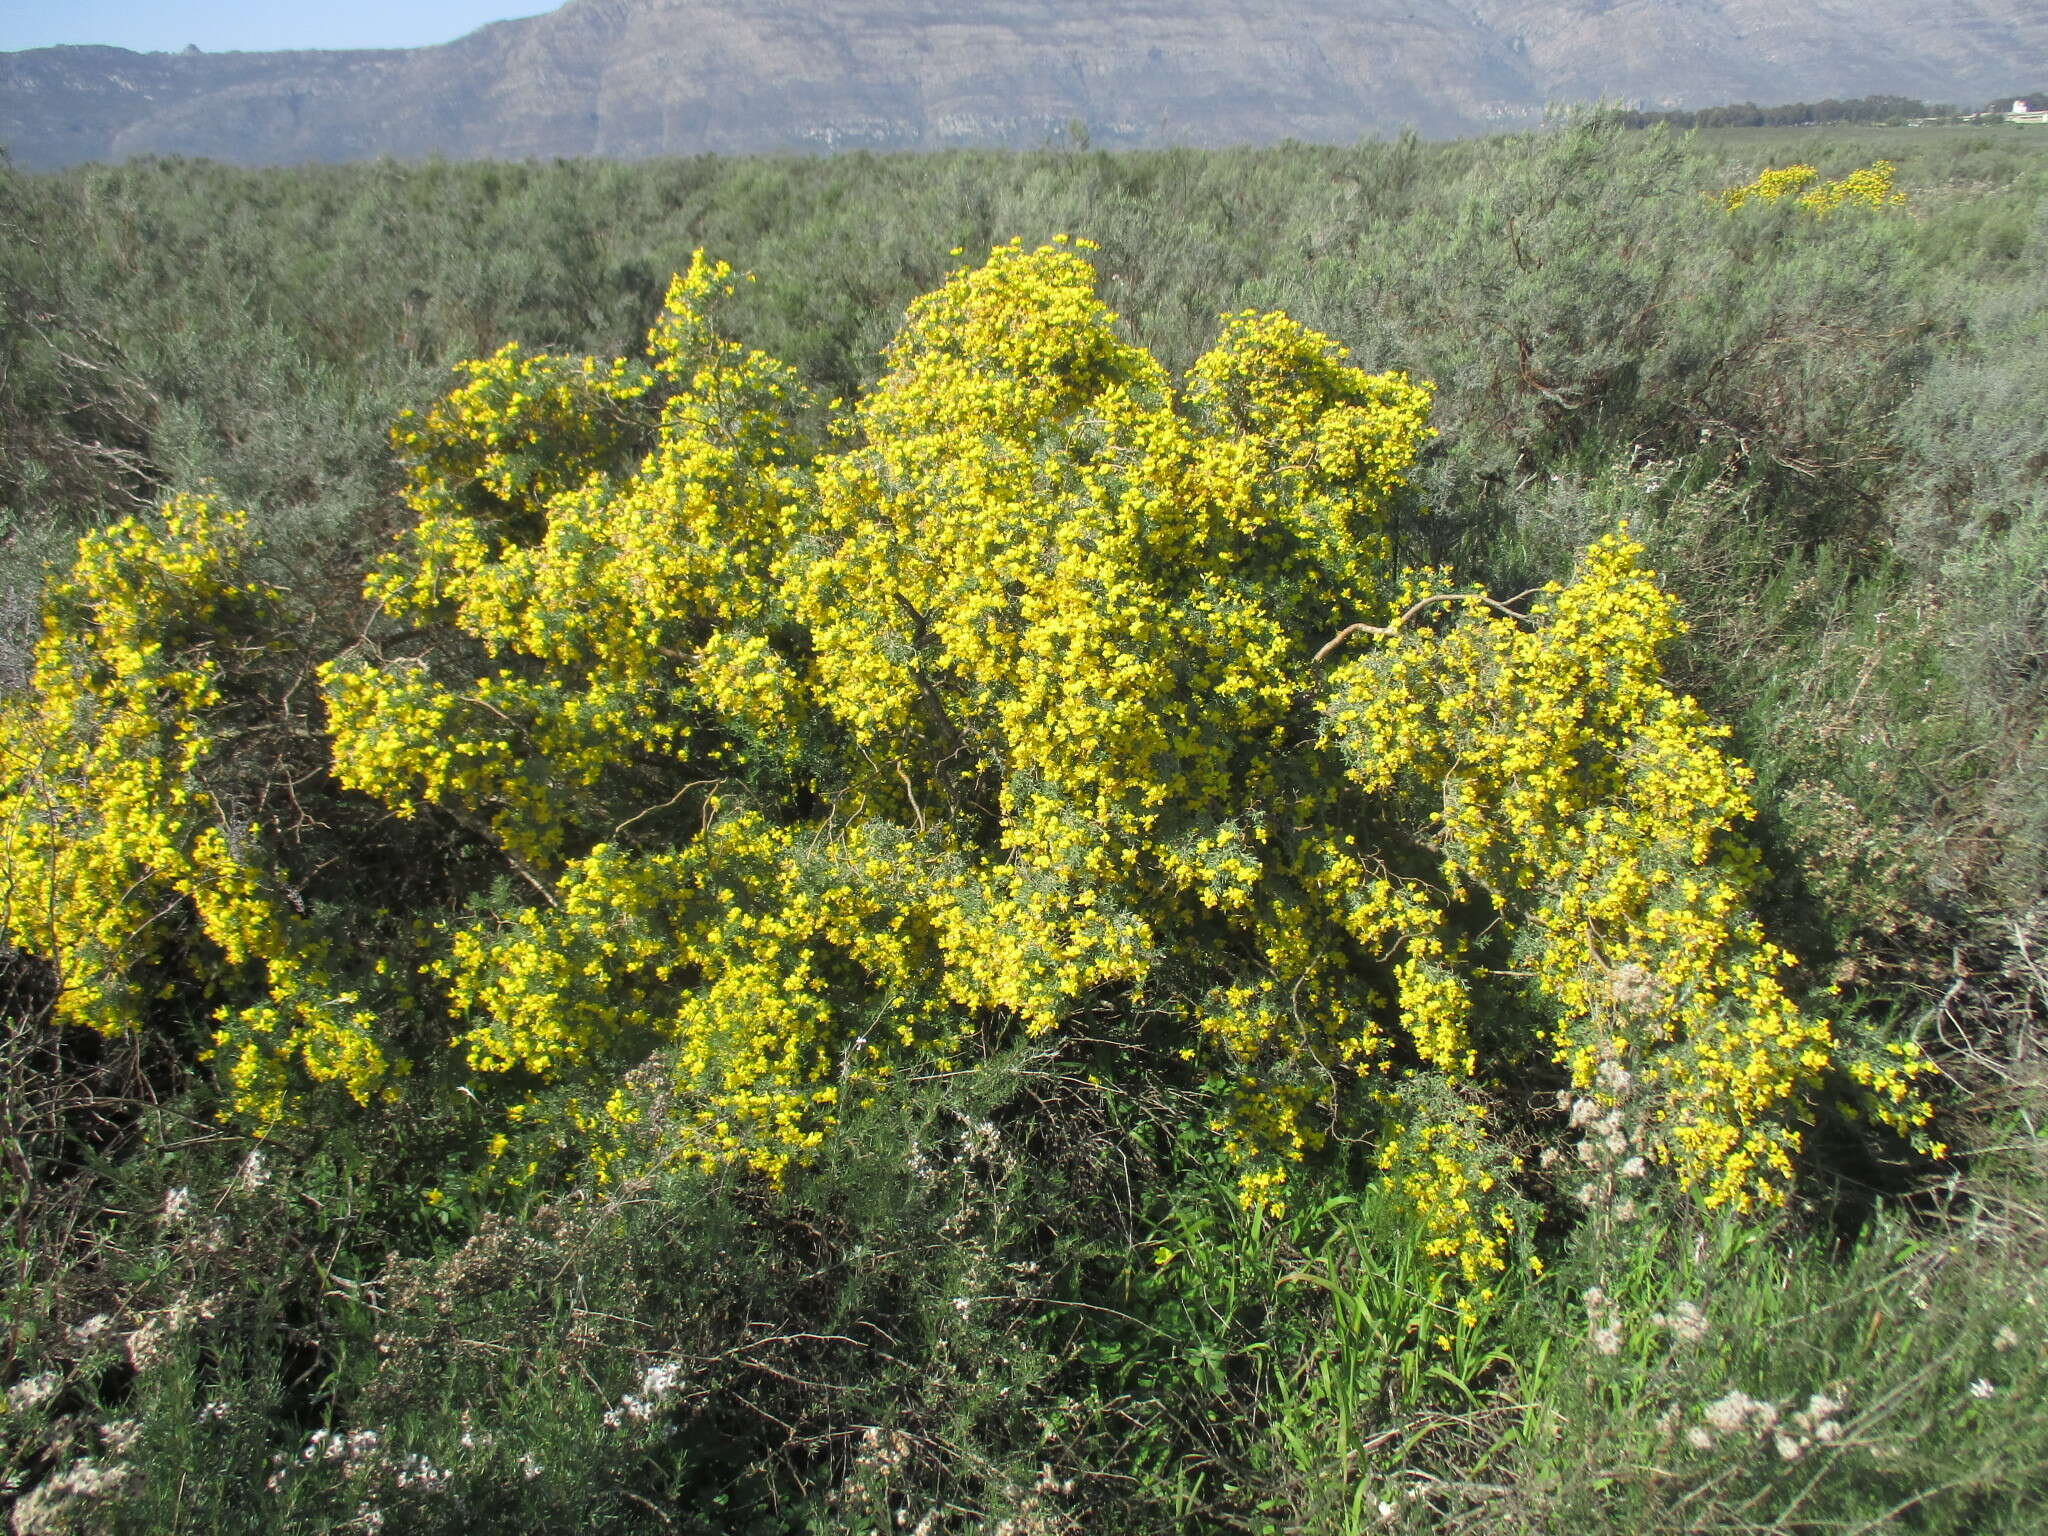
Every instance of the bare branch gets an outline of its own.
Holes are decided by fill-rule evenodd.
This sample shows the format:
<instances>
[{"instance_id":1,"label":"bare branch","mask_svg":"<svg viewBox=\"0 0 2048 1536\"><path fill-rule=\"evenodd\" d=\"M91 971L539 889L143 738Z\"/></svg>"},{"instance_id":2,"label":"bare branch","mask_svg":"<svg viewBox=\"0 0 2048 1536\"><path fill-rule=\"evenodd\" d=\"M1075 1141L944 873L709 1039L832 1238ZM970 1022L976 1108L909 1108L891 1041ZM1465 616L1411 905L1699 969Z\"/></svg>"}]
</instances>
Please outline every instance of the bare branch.
<instances>
[{"instance_id":1,"label":"bare branch","mask_svg":"<svg viewBox=\"0 0 2048 1536\"><path fill-rule=\"evenodd\" d=\"M1420 599L1386 626L1375 626L1361 622L1352 624L1341 630L1320 648L1313 658L1313 663L1321 663L1351 636L1360 632L1383 638L1396 634L1402 625L1425 608L1436 603L1460 601L1476 601L1518 620L1526 621L1530 616L1511 606L1536 594L1541 588L1526 590L1504 601L1494 599L1482 593L1454 593L1436 594Z\"/></svg>"}]
</instances>

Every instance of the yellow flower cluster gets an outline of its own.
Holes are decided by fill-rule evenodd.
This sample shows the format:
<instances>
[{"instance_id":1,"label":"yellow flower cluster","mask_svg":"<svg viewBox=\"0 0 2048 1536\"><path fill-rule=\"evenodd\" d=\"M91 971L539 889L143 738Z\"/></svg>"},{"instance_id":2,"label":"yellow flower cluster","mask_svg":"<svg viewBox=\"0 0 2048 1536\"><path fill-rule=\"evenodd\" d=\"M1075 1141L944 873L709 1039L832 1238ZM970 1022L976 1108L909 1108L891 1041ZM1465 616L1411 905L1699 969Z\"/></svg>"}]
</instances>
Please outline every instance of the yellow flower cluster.
<instances>
[{"instance_id":1,"label":"yellow flower cluster","mask_svg":"<svg viewBox=\"0 0 2048 1536\"><path fill-rule=\"evenodd\" d=\"M1727 733L1661 681L1657 653L1679 630L1674 601L1640 565L1641 548L1621 533L1596 542L1570 586L1548 586L1524 617L1466 594L1436 608L1449 622L1396 623L1334 676L1330 719L1356 782L1379 795L1406 790L1429 796L1431 832L1453 900L1475 886L1489 898L1531 991L1553 1011L1546 1046L1577 1088L1610 1103L1615 1070L1655 1105L1645 1137L1710 1206L1782 1201L1799 1143L1797 1124L1838 1055L1830 1023L1801 1013L1783 988L1790 957L1768 941L1744 904L1758 874L1754 854L1731 830L1751 815L1745 770L1717 746ZM1923 1065L1910 1053L1895 1058L1884 1091L1925 1116L1907 1081Z\"/></svg>"},{"instance_id":2,"label":"yellow flower cluster","mask_svg":"<svg viewBox=\"0 0 2048 1536\"><path fill-rule=\"evenodd\" d=\"M1905 207L1907 196L1893 187L1895 168L1889 161L1878 161L1867 167L1859 169L1837 181L1815 187L1801 196L1799 206L1822 218L1844 207L1865 207L1879 210Z\"/></svg>"},{"instance_id":3,"label":"yellow flower cluster","mask_svg":"<svg viewBox=\"0 0 2048 1536\"><path fill-rule=\"evenodd\" d=\"M58 1019L113 1036L146 1021L152 1004L183 993L256 999L220 1005L217 1040L239 1110L260 1125L279 1117L294 1063L311 1081L336 1083L364 1103L403 1068L375 1041L373 1015L333 983L325 941L293 909L253 826L237 816L215 787L220 765L215 720L229 714L216 654L240 645L272 615L273 595L242 576L244 519L201 497L182 496L163 506L160 524L132 518L82 539L73 569L48 595L30 692L0 708L0 837L4 837L5 919L9 940L56 963Z\"/></svg>"},{"instance_id":4,"label":"yellow flower cluster","mask_svg":"<svg viewBox=\"0 0 2048 1536\"><path fill-rule=\"evenodd\" d=\"M1891 162L1879 161L1833 182L1822 182L1815 167L1802 164L1764 170L1753 182L1724 190L1719 195L1722 205L1731 212L1751 203L1775 203L1797 193L1797 206L1821 218L1847 206L1882 210L1905 207L1907 196L1893 187L1895 168Z\"/></svg>"},{"instance_id":5,"label":"yellow flower cluster","mask_svg":"<svg viewBox=\"0 0 2048 1536\"><path fill-rule=\"evenodd\" d=\"M396 439L415 459L409 500L421 518L404 545L370 579L367 590L393 618L447 625L494 666L464 668L419 654L383 658L367 646L324 666L338 777L408 816L431 804L480 820L513 858L536 869L552 869L605 800L606 780L629 775L664 782L668 764L690 760L711 776L737 768L746 752L712 724L726 710L760 734L786 728L792 703L786 671L761 632L775 621L771 569L798 486L785 420L800 391L783 365L712 336L695 307L732 292L731 271L700 256L674 286L650 342L650 366L520 357L514 348L471 368L471 380ZM666 391L653 427L622 412L660 386ZM637 465L617 463L621 443L646 435L655 445Z\"/></svg>"},{"instance_id":6,"label":"yellow flower cluster","mask_svg":"<svg viewBox=\"0 0 2048 1536\"><path fill-rule=\"evenodd\" d=\"M1423 1253L1470 1286L1481 1286L1491 1275L1503 1271L1519 1226L1515 1215L1498 1196L1496 1167L1505 1161L1498 1149L1488 1144L1482 1112L1475 1106L1460 1106L1441 1118L1424 1115L1392 1120L1384 1130L1376 1162L1392 1192L1418 1215Z\"/></svg>"},{"instance_id":7,"label":"yellow flower cluster","mask_svg":"<svg viewBox=\"0 0 2048 1536\"><path fill-rule=\"evenodd\" d=\"M1334 606L1375 605L1388 572L1387 504L1427 433L1427 387L1350 368L1338 347L1281 316L1235 315L1181 397L1152 358L1118 338L1079 242L1026 251L1014 241L912 308L883 380L840 433L847 446L802 466L783 425L797 399L785 369L719 338L707 318L731 275L700 256L671 292L644 368L500 355L402 437L421 521L369 587L393 618L451 633L397 656L366 646L325 668L337 773L406 816L432 807L487 835L545 896L544 906L456 931L442 972L471 1065L549 1088L660 1049L684 1110L662 1132L682 1155L738 1157L769 1171L816 1143L840 1102L911 1052L947 1056L964 1030L1001 1018L1041 1034L1116 993L1180 1017L1228 1081L1252 1199L1320 1137L1305 1117L1332 1089L1317 1060L1352 1071L1386 1055L1385 1010L1406 1008L1428 1060L1471 1065L1440 917L1404 877L1361 899L1342 889L1346 854L1300 831L1324 806L1320 764L1287 748L1313 734L1311 644ZM638 468L618 462L622 401L654 420ZM834 760L826 781L786 782L809 742ZM519 1122L535 1127L546 1095L527 1095Z\"/></svg>"},{"instance_id":8,"label":"yellow flower cluster","mask_svg":"<svg viewBox=\"0 0 2048 1536\"><path fill-rule=\"evenodd\" d=\"M1389 501L1427 434L1427 386L1349 367L1339 347L1281 315L1234 314L1179 396L1152 358L1118 338L1080 250L1008 245L912 310L883 384L857 414L858 445L819 466L818 551L794 571L795 608L814 638L817 707L849 728L862 760L849 788L864 810L921 827L954 871L933 885L933 920L946 956L949 994L966 1010L1010 1012L1030 1031L1050 1030L1111 988L1181 1017L1235 1101L1217 1127L1245 1158L1247 1203L1276 1200L1287 1162L1321 1139L1307 1117L1331 1086L1313 1062L1353 1071L1385 1052L1384 1000L1440 1010L1435 918L1393 887L1367 923L1342 885L1318 763L1289 747L1310 732L1311 644L1334 608L1379 602L1387 575ZM1431 1042L1456 1055L1463 1037L1431 1018Z\"/></svg>"},{"instance_id":9,"label":"yellow flower cluster","mask_svg":"<svg viewBox=\"0 0 2048 1536\"><path fill-rule=\"evenodd\" d=\"M1732 211L1753 202L1775 203L1812 185L1818 178L1818 171L1810 165L1796 164L1784 167L1764 169L1752 183L1725 189L1719 195L1724 207Z\"/></svg>"},{"instance_id":10,"label":"yellow flower cluster","mask_svg":"<svg viewBox=\"0 0 2048 1536\"><path fill-rule=\"evenodd\" d=\"M557 904L460 931L441 966L468 1063L482 1073L519 1073L532 1084L605 1079L603 1070L665 1041L673 1049L672 1080L694 1099L670 1124L650 1125L647 1105L615 1095L580 1126L600 1157L614 1155L629 1129L658 1139L659 1151L705 1164L738 1159L773 1175L817 1144L835 1123L844 1098L870 1090L905 1053L943 1064L956 1044L957 1022L941 998L931 937L903 919L908 893L891 883L902 873L886 838L857 835L844 846L822 847L749 811L720 814L702 836L675 850L642 854L605 843L569 865L556 883ZM519 1123L540 1124L546 1106L531 1092L514 1105Z\"/></svg>"}]
</instances>

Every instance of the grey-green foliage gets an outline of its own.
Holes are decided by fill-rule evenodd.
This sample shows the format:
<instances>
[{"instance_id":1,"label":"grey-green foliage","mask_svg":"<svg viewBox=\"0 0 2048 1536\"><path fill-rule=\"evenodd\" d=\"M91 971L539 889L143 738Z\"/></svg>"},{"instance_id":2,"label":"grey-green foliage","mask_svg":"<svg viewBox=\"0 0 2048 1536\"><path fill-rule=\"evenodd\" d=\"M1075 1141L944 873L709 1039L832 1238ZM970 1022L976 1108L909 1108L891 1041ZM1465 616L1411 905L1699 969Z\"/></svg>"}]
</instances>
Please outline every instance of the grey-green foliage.
<instances>
[{"instance_id":1,"label":"grey-green foliage","mask_svg":"<svg viewBox=\"0 0 2048 1536\"><path fill-rule=\"evenodd\" d=\"M1730 1220L1702 1228L1648 1208L1624 1224L1595 1220L1578 1234L1545 1283L1520 1296L1499 1329L1503 1350L1517 1359L1520 1413L1494 1446L1494 1494L1467 1486L1431 1490L1429 1518L1395 1521L1396 1529L1515 1533L1570 1529L1652 1532L2022 1532L2034 1527L2048 1490L2048 1378L2039 1214L1966 1215L1920 1227L1887 1217L1844 1257L1816 1238L1788 1240ZM1403 1469L1389 1467L1388 1484L1401 1486Z\"/></svg>"},{"instance_id":2,"label":"grey-green foliage","mask_svg":"<svg viewBox=\"0 0 2048 1536\"><path fill-rule=\"evenodd\" d=\"M82 292L72 266L78 223L38 199L38 188L0 160L0 687L19 687L27 642L33 630L35 574L46 560L59 559L82 527L151 504L159 477L149 453L153 403L147 386L123 355L114 320Z\"/></svg>"},{"instance_id":3,"label":"grey-green foliage","mask_svg":"<svg viewBox=\"0 0 2048 1536\"><path fill-rule=\"evenodd\" d=\"M1159 1108L1088 1083L1042 1052L998 1058L877 1105L785 1188L677 1168L594 1190L446 1191L418 1206L423 1142L298 1157L167 1116L148 1127L101 1220L98 1261L50 1278L42 1333L18 1341L9 1384L39 1383L0 1424L0 1494L36 1487L51 1530L357 1531L378 1518L409 1531L644 1531L817 1533L894 1527L899 1511L960 1531L964 1512L1044 1530L1157 1530L1157 1494L1120 1469L1133 1414L1103 1404L1099 1321L1145 1328L1111 1296L1150 1196ZM425 1210L443 1216L439 1242L418 1230ZM90 1473L112 1467L116 1485L94 1490Z\"/></svg>"},{"instance_id":4,"label":"grey-green foliage","mask_svg":"<svg viewBox=\"0 0 2048 1536\"><path fill-rule=\"evenodd\" d=\"M1922 593L1939 606L1939 654L1950 692L1970 705L1979 742L1999 781L1982 806L1979 826L1958 830L1984 844L1977 858L1996 895L2019 911L2042 900L2041 873L2048 865L2048 602L2048 315L2048 208L2034 217L2024 276L1975 296L1955 344L1944 351L1900 416L1899 434L1912 466L1900 489L1896 547Z\"/></svg>"},{"instance_id":5,"label":"grey-green foliage","mask_svg":"<svg viewBox=\"0 0 2048 1536\"><path fill-rule=\"evenodd\" d=\"M1966 290L1952 341L1931 364L1911 404L1900 414L1899 436L1913 463L1900 542L1922 562L1980 529L2000 530L2037 511L2048 497L2048 422L2040 407L2048 392L2048 279L2041 264L2048 258L2048 206L2036 206L2018 272L2008 281Z\"/></svg>"}]
</instances>

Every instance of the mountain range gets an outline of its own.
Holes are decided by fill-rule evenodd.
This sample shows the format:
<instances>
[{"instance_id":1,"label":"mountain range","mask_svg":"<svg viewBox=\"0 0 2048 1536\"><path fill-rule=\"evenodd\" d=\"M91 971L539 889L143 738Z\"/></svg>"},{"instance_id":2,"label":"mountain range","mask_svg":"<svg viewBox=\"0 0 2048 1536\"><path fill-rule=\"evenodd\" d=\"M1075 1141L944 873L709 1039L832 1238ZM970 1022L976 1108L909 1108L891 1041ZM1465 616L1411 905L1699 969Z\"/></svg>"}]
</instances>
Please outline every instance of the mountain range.
<instances>
[{"instance_id":1,"label":"mountain range","mask_svg":"<svg viewBox=\"0 0 2048 1536\"><path fill-rule=\"evenodd\" d=\"M250 165L392 157L508 158L1037 145L1082 127L1097 146L1347 141L1412 127L1432 137L1530 125L1551 102L1605 99L1656 109L1893 93L1936 101L1987 99L2048 64L2048 5L2041 0L1175 0L574 0L549 14L496 23L443 46L399 50L148 54L92 45L0 53L0 138L17 165L34 170L145 154L205 156Z\"/></svg>"}]
</instances>

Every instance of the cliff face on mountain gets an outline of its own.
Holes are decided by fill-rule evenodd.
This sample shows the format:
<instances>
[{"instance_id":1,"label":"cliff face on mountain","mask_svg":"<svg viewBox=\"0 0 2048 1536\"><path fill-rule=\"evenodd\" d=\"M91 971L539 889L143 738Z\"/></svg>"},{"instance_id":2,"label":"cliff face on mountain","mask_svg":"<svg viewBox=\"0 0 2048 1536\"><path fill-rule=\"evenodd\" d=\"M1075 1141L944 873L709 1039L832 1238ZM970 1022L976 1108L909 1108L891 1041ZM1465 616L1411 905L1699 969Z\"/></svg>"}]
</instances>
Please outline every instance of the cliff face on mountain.
<instances>
[{"instance_id":1,"label":"cliff face on mountain","mask_svg":"<svg viewBox=\"0 0 2048 1536\"><path fill-rule=\"evenodd\" d=\"M2035 0L1454 0L902 0L575 0L550 14L495 24L446 45L401 51L142 54L94 46L0 53L0 142L28 169L144 154L202 155L251 165L369 157L638 157L683 153L1037 144L1077 119L1105 146L1347 140L1410 126L1435 136L1534 122L1548 102L1607 98L1667 109L1743 99L1765 102L1894 93L1934 100L1977 100L2012 88L2012 70L2048 56L2048 7Z\"/></svg>"}]
</instances>

